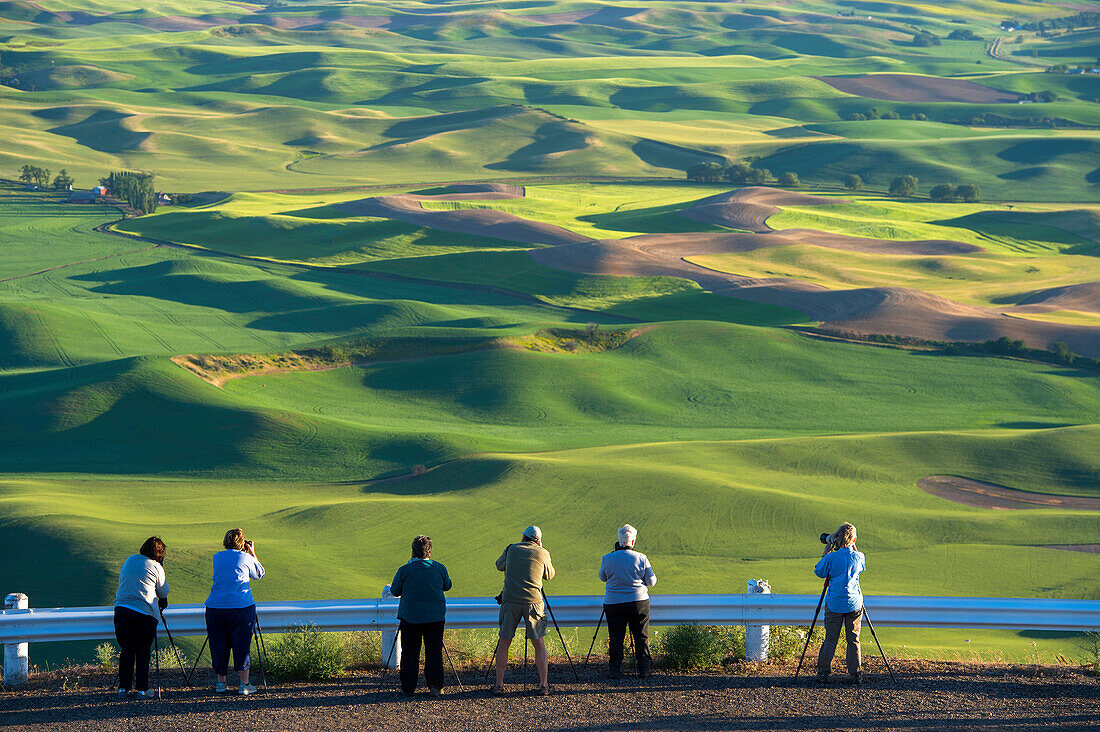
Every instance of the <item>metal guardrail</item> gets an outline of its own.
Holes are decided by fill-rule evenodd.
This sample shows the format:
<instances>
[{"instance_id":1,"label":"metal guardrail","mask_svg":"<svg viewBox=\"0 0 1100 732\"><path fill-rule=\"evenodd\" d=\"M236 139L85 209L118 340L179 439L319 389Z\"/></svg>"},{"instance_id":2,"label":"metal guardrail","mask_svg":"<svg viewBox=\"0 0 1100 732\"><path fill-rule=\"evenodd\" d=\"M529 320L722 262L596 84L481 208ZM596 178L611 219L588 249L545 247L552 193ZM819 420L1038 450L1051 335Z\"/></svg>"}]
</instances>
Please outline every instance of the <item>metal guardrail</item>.
<instances>
[{"instance_id":1,"label":"metal guardrail","mask_svg":"<svg viewBox=\"0 0 1100 732\"><path fill-rule=\"evenodd\" d=\"M1100 600L1075 600L907 596L868 596L867 606L877 626L944 628L998 628L1065 631L1100 630ZM693 623L713 625L808 625L817 606L818 595L733 594L725 595L656 595L651 598L651 625ZM324 631L393 630L396 626L397 599L262 602L257 604L259 622L266 633L284 632L295 626L310 624ZM0 617L0 644L40 642L113 639L112 607L38 608L5 610ZM447 605L448 628L496 628L499 608L491 598L450 598ZM549 601L560 626L594 626L602 611L603 596L550 596ZM206 635L203 605L173 605L164 613L174 637Z\"/></svg>"}]
</instances>

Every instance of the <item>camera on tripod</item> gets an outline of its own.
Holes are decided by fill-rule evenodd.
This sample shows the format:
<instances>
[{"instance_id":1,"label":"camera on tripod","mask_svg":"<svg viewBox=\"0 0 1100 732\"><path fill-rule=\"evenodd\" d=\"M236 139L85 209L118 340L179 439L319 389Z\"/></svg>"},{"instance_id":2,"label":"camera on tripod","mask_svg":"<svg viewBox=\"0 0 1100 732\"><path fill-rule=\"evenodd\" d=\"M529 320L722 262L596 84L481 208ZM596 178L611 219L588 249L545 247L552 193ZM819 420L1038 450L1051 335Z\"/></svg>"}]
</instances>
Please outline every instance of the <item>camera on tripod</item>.
<instances>
[{"instance_id":1,"label":"camera on tripod","mask_svg":"<svg viewBox=\"0 0 1100 732\"><path fill-rule=\"evenodd\" d=\"M822 544L829 545L831 550L834 551L840 549L839 539L837 538L835 534L826 533L822 533L819 538Z\"/></svg>"}]
</instances>

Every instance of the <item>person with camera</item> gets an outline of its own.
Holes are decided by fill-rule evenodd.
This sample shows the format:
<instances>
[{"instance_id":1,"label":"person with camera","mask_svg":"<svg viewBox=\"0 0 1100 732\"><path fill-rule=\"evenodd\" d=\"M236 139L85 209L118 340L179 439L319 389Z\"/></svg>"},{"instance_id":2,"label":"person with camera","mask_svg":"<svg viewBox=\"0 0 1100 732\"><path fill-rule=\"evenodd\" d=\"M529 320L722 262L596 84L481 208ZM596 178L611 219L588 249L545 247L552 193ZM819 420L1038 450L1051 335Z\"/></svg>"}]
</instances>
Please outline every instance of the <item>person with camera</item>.
<instances>
[{"instance_id":1,"label":"person with camera","mask_svg":"<svg viewBox=\"0 0 1100 732\"><path fill-rule=\"evenodd\" d=\"M846 643L846 665L852 682L858 684L862 682L860 633L863 610L863 597L858 577L866 568L864 554L856 550L856 528L850 523L843 523L834 534L822 537L827 546L814 570L816 576L826 579L824 628L825 638L818 656L817 681L827 683L841 628L845 629Z\"/></svg>"},{"instance_id":2,"label":"person with camera","mask_svg":"<svg viewBox=\"0 0 1100 732\"><path fill-rule=\"evenodd\" d=\"M256 610L249 581L263 578L265 572L257 557L252 541L245 539L242 529L234 528L226 533L223 540L224 550L213 555L213 583L205 605L205 613L213 670L217 677L215 689L216 693L225 693L227 689L226 681L230 651L233 655L234 670L238 672L240 682L238 693L245 696L256 692L256 688L249 683L250 665L250 648L256 624Z\"/></svg>"},{"instance_id":3,"label":"person with camera","mask_svg":"<svg viewBox=\"0 0 1100 732\"><path fill-rule=\"evenodd\" d=\"M143 543L138 553L127 558L121 568L114 606L113 617L116 639L120 648L118 676L118 699L127 699L132 685L136 687L136 699L153 699L156 693L149 689L149 672L150 654L159 621L159 611L167 607L169 588L163 566L167 547L158 536L152 536Z\"/></svg>"},{"instance_id":4,"label":"person with camera","mask_svg":"<svg viewBox=\"0 0 1100 732\"><path fill-rule=\"evenodd\" d=\"M410 698L414 695L418 680L421 643L424 647L424 675L432 697L440 697L443 684L443 643L446 608L445 592L451 590L452 584L445 566L430 559L433 547L431 538L420 534L412 542L412 558L399 568L390 586L391 595L400 598L398 612L401 648L400 680L403 693Z\"/></svg>"},{"instance_id":5,"label":"person with camera","mask_svg":"<svg viewBox=\"0 0 1100 732\"><path fill-rule=\"evenodd\" d=\"M499 619L499 638L495 655L496 681L490 692L498 696L504 694L503 680L508 660L508 653L520 620L525 623L526 638L530 639L535 650L535 663L539 678L538 695L549 695L548 676L548 656L544 638L547 628L547 617L542 594L542 583L554 577L555 573L549 552L543 548L541 528L533 525L524 530L520 543L508 545L496 562L496 570L504 572L503 590L497 599L500 604Z\"/></svg>"},{"instance_id":6,"label":"person with camera","mask_svg":"<svg viewBox=\"0 0 1100 732\"><path fill-rule=\"evenodd\" d=\"M599 578L606 583L604 606L609 636L609 674L612 679L620 679L623 659L625 635L628 625L634 642L636 667L638 678L647 678L650 674L652 664L648 636L650 607L648 589L656 584L657 579L648 559L645 554L633 551L638 531L627 523L618 530L618 540L612 552L602 556Z\"/></svg>"}]
</instances>

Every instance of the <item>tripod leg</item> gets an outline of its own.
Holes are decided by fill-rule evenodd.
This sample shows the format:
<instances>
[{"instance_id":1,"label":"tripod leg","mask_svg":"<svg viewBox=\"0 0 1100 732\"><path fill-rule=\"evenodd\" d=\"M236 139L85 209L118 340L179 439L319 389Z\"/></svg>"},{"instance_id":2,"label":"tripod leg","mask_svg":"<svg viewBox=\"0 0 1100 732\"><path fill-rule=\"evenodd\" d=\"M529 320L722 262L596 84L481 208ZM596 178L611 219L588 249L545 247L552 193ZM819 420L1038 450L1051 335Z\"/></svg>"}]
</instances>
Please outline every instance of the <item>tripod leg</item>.
<instances>
[{"instance_id":1,"label":"tripod leg","mask_svg":"<svg viewBox=\"0 0 1100 732\"><path fill-rule=\"evenodd\" d=\"M261 646L258 633L254 634L254 639L257 655L257 660L259 665L263 687L266 692L267 688L266 675L264 669Z\"/></svg>"},{"instance_id":2,"label":"tripod leg","mask_svg":"<svg viewBox=\"0 0 1100 732\"><path fill-rule=\"evenodd\" d=\"M154 634L154 658L156 674L157 694L157 698L160 699L162 695L159 662L159 643L156 634Z\"/></svg>"},{"instance_id":3,"label":"tripod leg","mask_svg":"<svg viewBox=\"0 0 1100 732\"><path fill-rule=\"evenodd\" d=\"M460 688L464 688L461 680L445 642L442 642L443 649L447 657L447 659L452 669L452 671Z\"/></svg>"},{"instance_id":4,"label":"tripod leg","mask_svg":"<svg viewBox=\"0 0 1100 732\"><path fill-rule=\"evenodd\" d=\"M881 656L891 677L892 682L896 684L896 679L894 675L880 643L878 639L873 625L864 606L863 611L863 616L866 621L878 648Z\"/></svg>"},{"instance_id":5,"label":"tripod leg","mask_svg":"<svg viewBox=\"0 0 1100 732\"><path fill-rule=\"evenodd\" d=\"M387 657L383 666L383 670L379 684L379 689L383 686L388 668L395 652L396 647L399 635L399 631L395 631L393 642L388 656Z\"/></svg>"},{"instance_id":6,"label":"tripod leg","mask_svg":"<svg viewBox=\"0 0 1100 732\"><path fill-rule=\"evenodd\" d=\"M568 659L576 681L579 681L579 676L574 665L563 636L557 623L552 609L544 591L540 587L540 592L542 596L548 612L554 625Z\"/></svg>"},{"instance_id":7,"label":"tripod leg","mask_svg":"<svg viewBox=\"0 0 1100 732\"><path fill-rule=\"evenodd\" d=\"M812 635L813 631L821 609L828 585L828 579L826 579L815 612L806 640L796 671L795 678L797 681Z\"/></svg>"},{"instance_id":8,"label":"tripod leg","mask_svg":"<svg viewBox=\"0 0 1100 732\"><path fill-rule=\"evenodd\" d=\"M201 646L190 673L187 678L193 678L195 671L203 653L209 640L209 635L208 637L204 638L204 642Z\"/></svg>"},{"instance_id":9,"label":"tripod leg","mask_svg":"<svg viewBox=\"0 0 1100 732\"><path fill-rule=\"evenodd\" d=\"M586 668L590 657L604 617L605 610L601 610L601 615L598 621L588 653L582 666L582 670Z\"/></svg>"},{"instance_id":10,"label":"tripod leg","mask_svg":"<svg viewBox=\"0 0 1100 732\"><path fill-rule=\"evenodd\" d=\"M162 612L161 616L161 620L163 624L178 664L184 676L185 685L189 687L191 686L190 681L180 655L180 652L174 641Z\"/></svg>"},{"instance_id":11,"label":"tripod leg","mask_svg":"<svg viewBox=\"0 0 1100 732\"><path fill-rule=\"evenodd\" d=\"M526 691L528 683L528 641L525 630L525 643L524 666L523 678L524 680L524 691Z\"/></svg>"}]
</instances>

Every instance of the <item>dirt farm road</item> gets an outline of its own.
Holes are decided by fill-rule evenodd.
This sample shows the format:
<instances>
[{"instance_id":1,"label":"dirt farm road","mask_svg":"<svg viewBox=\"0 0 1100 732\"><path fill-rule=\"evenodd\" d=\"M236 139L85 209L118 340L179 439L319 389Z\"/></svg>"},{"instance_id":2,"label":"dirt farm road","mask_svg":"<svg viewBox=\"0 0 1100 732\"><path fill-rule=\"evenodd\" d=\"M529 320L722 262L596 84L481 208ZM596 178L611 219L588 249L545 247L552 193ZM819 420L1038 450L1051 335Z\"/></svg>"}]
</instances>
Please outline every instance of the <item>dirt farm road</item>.
<instances>
[{"instance_id":1,"label":"dirt farm road","mask_svg":"<svg viewBox=\"0 0 1100 732\"><path fill-rule=\"evenodd\" d=\"M522 685L509 683L507 697L491 698L473 670L464 673L465 689L450 685L438 701L421 692L412 700L398 693L392 674L380 691L377 671L360 672L335 682L276 685L251 697L216 697L208 686L187 690L178 671L168 675L162 700L117 702L110 689L112 678L100 672L85 673L77 682L72 673L34 679L26 690L0 692L0 728L68 730L172 730L215 729L252 730L323 729L452 730L765 730L1057 730L1100 729L1100 679L1073 668L896 661L897 685L892 684L876 663L870 662L865 683L858 688L843 683L844 673L825 687L806 681L793 682L793 666L765 666L759 674L659 673L644 682L631 677L609 682L601 670L583 672L580 684L571 680L567 668L552 667L552 695L544 698L522 693ZM509 680L521 681L519 672L510 672Z\"/></svg>"}]
</instances>

